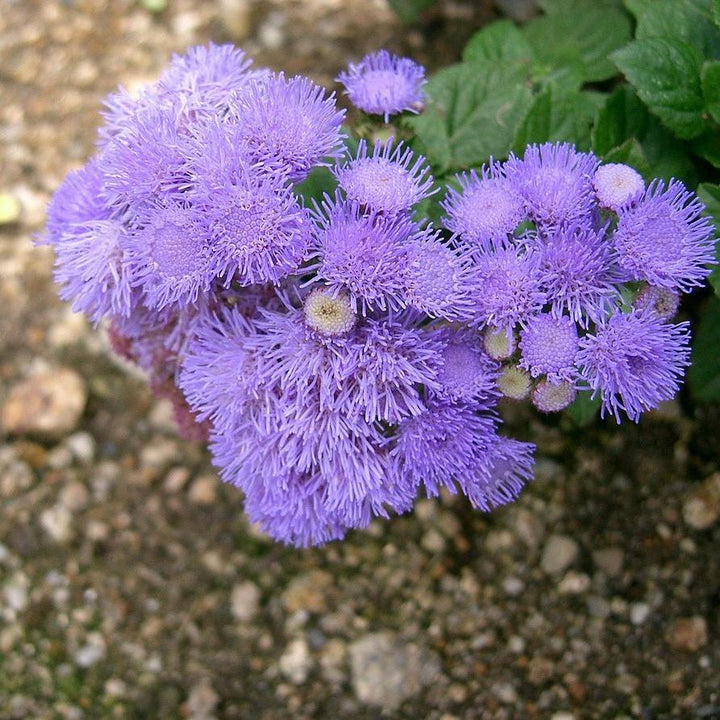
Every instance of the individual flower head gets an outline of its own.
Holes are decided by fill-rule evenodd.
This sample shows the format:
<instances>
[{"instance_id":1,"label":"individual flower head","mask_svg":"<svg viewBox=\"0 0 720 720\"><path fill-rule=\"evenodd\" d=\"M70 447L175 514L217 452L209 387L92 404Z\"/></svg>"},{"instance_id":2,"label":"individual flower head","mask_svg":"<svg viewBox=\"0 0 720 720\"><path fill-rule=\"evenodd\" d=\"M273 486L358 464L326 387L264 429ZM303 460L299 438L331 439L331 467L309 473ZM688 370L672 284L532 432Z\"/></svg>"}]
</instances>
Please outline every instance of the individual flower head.
<instances>
[{"instance_id":1,"label":"individual flower head","mask_svg":"<svg viewBox=\"0 0 720 720\"><path fill-rule=\"evenodd\" d=\"M126 259L133 285L142 289L146 306L158 309L173 305L183 306L195 304L200 297L208 293L215 275L211 267L212 251L206 227L198 221L197 214L180 204L167 204L153 209L145 218L142 225L129 236L126 245Z\"/></svg>"},{"instance_id":2,"label":"individual flower head","mask_svg":"<svg viewBox=\"0 0 720 720\"><path fill-rule=\"evenodd\" d=\"M336 80L345 87L346 93L353 105L366 113L384 116L387 123L390 116L406 111L417 112L423 107L425 98L422 88L426 81L424 68L410 59L392 54L385 49L367 55L358 63L351 63L346 71L340 73Z\"/></svg>"},{"instance_id":3,"label":"individual flower head","mask_svg":"<svg viewBox=\"0 0 720 720\"><path fill-rule=\"evenodd\" d=\"M551 313L557 317L567 314L574 321L586 327L588 320L596 322L607 316L614 306L619 295L618 286L622 276L617 266L616 257L611 243L606 236L606 229L594 230L584 221L553 230L547 235L540 236L536 244L540 255L539 275L541 284L551 305Z\"/></svg>"},{"instance_id":4,"label":"individual flower head","mask_svg":"<svg viewBox=\"0 0 720 720\"><path fill-rule=\"evenodd\" d=\"M545 378L536 385L532 392L531 399L534 406L542 412L548 413L561 411L570 405L575 399L577 392L574 384L567 380L554 380L549 378Z\"/></svg>"},{"instance_id":5,"label":"individual flower head","mask_svg":"<svg viewBox=\"0 0 720 720\"><path fill-rule=\"evenodd\" d=\"M217 45L211 42L206 45L196 46L189 49L182 55L174 54L167 68L161 74L157 84L159 93L184 93L191 97L197 96L218 101L244 85L254 76L247 72L252 62L243 51L230 44Z\"/></svg>"},{"instance_id":6,"label":"individual flower head","mask_svg":"<svg viewBox=\"0 0 720 720\"><path fill-rule=\"evenodd\" d=\"M489 446L483 463L477 466L474 474L464 483L463 490L473 505L486 512L517 499L525 484L533 479L534 455L535 445L497 435Z\"/></svg>"},{"instance_id":7,"label":"individual flower head","mask_svg":"<svg viewBox=\"0 0 720 720\"><path fill-rule=\"evenodd\" d=\"M521 332L520 347L522 355L519 365L534 377L545 375L552 381L573 379L576 374L574 364L579 344L578 332L575 323L567 317L557 317L547 314L540 314L530 319L525 327Z\"/></svg>"},{"instance_id":8,"label":"individual flower head","mask_svg":"<svg viewBox=\"0 0 720 720\"><path fill-rule=\"evenodd\" d=\"M491 327L487 327L483 334L483 344L485 351L489 357L495 360L504 360L508 359L514 354L516 347L516 342L515 333L504 328L498 329Z\"/></svg>"},{"instance_id":9,"label":"individual flower head","mask_svg":"<svg viewBox=\"0 0 720 720\"><path fill-rule=\"evenodd\" d=\"M531 378L529 373L514 365L508 365L503 367L498 375L498 391L505 397L516 400L520 400L524 399L529 395L531 388Z\"/></svg>"},{"instance_id":10,"label":"individual flower head","mask_svg":"<svg viewBox=\"0 0 720 720\"><path fill-rule=\"evenodd\" d=\"M157 105L137 112L118 134L108 142L99 158L99 165L106 178L106 191L119 211L126 207L130 213L138 213L147 204L180 199L189 186L190 182L186 166L189 138L178 130L177 108Z\"/></svg>"},{"instance_id":11,"label":"individual flower head","mask_svg":"<svg viewBox=\"0 0 720 720\"><path fill-rule=\"evenodd\" d=\"M434 318L441 318L451 321L468 321L474 318L476 308L476 297L482 290L475 271L470 250L462 244L449 245L442 241L441 232L429 226L411 237L406 243L404 262L400 270L403 303Z\"/></svg>"},{"instance_id":12,"label":"individual flower head","mask_svg":"<svg viewBox=\"0 0 720 720\"><path fill-rule=\"evenodd\" d=\"M673 318L677 312L680 302L680 297L678 293L666 288L661 288L650 285L645 285L638 293L633 302L633 306L638 310L642 310L652 312L661 320L669 320Z\"/></svg>"},{"instance_id":13,"label":"individual flower head","mask_svg":"<svg viewBox=\"0 0 720 720\"><path fill-rule=\"evenodd\" d=\"M311 223L309 215L299 204L294 194L280 179L259 171L244 154L239 127L214 124L209 126L194 148L188 166L196 179L189 196L198 215L206 225L212 252L212 266L214 274L222 278L226 286L235 281L244 286L269 282L276 283L297 269L307 253L311 237Z\"/></svg>"},{"instance_id":14,"label":"individual flower head","mask_svg":"<svg viewBox=\"0 0 720 720\"><path fill-rule=\"evenodd\" d=\"M710 272L710 265L715 262L715 235L710 219L702 215L704 206L694 194L687 191L681 182L673 180L666 186L661 180L652 182L645 192L633 206L620 210L614 240L620 265L632 280L647 280L650 284L678 292L687 292L693 287L701 285Z\"/></svg>"},{"instance_id":15,"label":"individual flower head","mask_svg":"<svg viewBox=\"0 0 720 720\"><path fill-rule=\"evenodd\" d=\"M466 241L479 244L487 249L507 243L508 237L526 216L523 199L503 173L499 165L491 163L490 166L483 166L480 177L474 170L457 176L461 189L450 188L441 205L447 214L444 224L448 229L459 234Z\"/></svg>"},{"instance_id":16,"label":"individual flower head","mask_svg":"<svg viewBox=\"0 0 720 720\"><path fill-rule=\"evenodd\" d=\"M496 437L497 418L489 414L478 414L469 404L434 402L420 414L404 422L398 427L396 443L390 453L391 458L397 463L398 472L417 484L422 482L429 497L436 497L444 486L453 493L457 492L456 483L462 483L462 478L470 474L477 463L481 461Z\"/></svg>"},{"instance_id":17,"label":"individual flower head","mask_svg":"<svg viewBox=\"0 0 720 720\"><path fill-rule=\"evenodd\" d=\"M299 181L303 179L315 165L327 164L327 159L339 156L342 144L340 128L344 118L344 111L336 109L334 95L326 96L324 89L306 78L299 76L288 79L282 73L259 79L248 84L236 94L234 105L228 115L228 122L236 123L242 136L251 150L253 159L286 174L290 181Z\"/></svg>"},{"instance_id":18,"label":"individual flower head","mask_svg":"<svg viewBox=\"0 0 720 720\"><path fill-rule=\"evenodd\" d=\"M314 330L323 335L330 336L346 335L355 325L357 316L353 310L351 300L346 293L334 293L327 288L321 287L313 289L304 300L304 312L306 324Z\"/></svg>"},{"instance_id":19,"label":"individual flower head","mask_svg":"<svg viewBox=\"0 0 720 720\"><path fill-rule=\"evenodd\" d=\"M86 166L69 174L54 196L48 210L47 233L40 243L51 245L55 253L54 280L60 287L59 294L62 299L72 301L73 310L86 313L95 323L107 315L126 315L131 311L132 295L128 270L123 260L123 249L127 236L126 229L120 218L114 218L105 197L104 185L105 180L96 160L91 160Z\"/></svg>"},{"instance_id":20,"label":"individual flower head","mask_svg":"<svg viewBox=\"0 0 720 720\"><path fill-rule=\"evenodd\" d=\"M664 323L652 313L633 311L627 314L617 313L598 326L594 334L589 333L580 339L580 349L576 360L581 376L602 399L601 414L610 413L619 423L621 410L632 420L637 421L642 412L656 407L661 402L672 398L676 393L685 368L689 365L689 323L672 324Z\"/></svg>"},{"instance_id":21,"label":"individual flower head","mask_svg":"<svg viewBox=\"0 0 720 720\"><path fill-rule=\"evenodd\" d=\"M558 225L586 217L591 213L594 203L592 179L599 162L598 158L590 153L581 153L568 143L547 143L539 145L528 145L521 160L512 154L504 166L506 175L525 202L527 212L535 222L545 227Z\"/></svg>"},{"instance_id":22,"label":"individual flower head","mask_svg":"<svg viewBox=\"0 0 720 720\"><path fill-rule=\"evenodd\" d=\"M488 409L493 405L497 395L496 385L497 381L497 364L486 355L476 333L452 331L448 328L441 328L433 335L446 343L442 351L442 368L437 377L442 388L437 394L446 401L455 402L460 401L479 408Z\"/></svg>"},{"instance_id":23,"label":"individual flower head","mask_svg":"<svg viewBox=\"0 0 720 720\"><path fill-rule=\"evenodd\" d=\"M311 475L290 471L286 476L269 478L245 491L245 510L250 521L258 524L262 530L277 541L297 547L315 546L343 538L350 528L339 519L338 514L328 510L323 503L324 487L321 475ZM216 442L210 445L213 449L217 446ZM365 526L372 519L368 516ZM268 486L273 487L273 491L268 491Z\"/></svg>"},{"instance_id":24,"label":"individual flower head","mask_svg":"<svg viewBox=\"0 0 720 720\"><path fill-rule=\"evenodd\" d=\"M413 205L432 194L433 179L429 172L429 167L424 157L420 155L416 156L401 142L396 143L392 137L385 141L377 140L371 151L364 139L360 141L354 158L336 167L334 171L340 186L345 192L348 199L372 210L387 213L409 212Z\"/></svg>"},{"instance_id":25,"label":"individual flower head","mask_svg":"<svg viewBox=\"0 0 720 720\"><path fill-rule=\"evenodd\" d=\"M352 300L354 309L359 309L363 315L374 308L385 309L399 309L403 306L402 295L405 286L403 273L407 252L406 247L408 240L418 229L406 216L391 216L375 213L364 213L356 203L345 203L336 196L334 204L327 198L315 216L316 224L308 269L335 291L347 290Z\"/></svg>"},{"instance_id":26,"label":"individual flower head","mask_svg":"<svg viewBox=\"0 0 720 720\"><path fill-rule=\"evenodd\" d=\"M631 167L620 163L608 163L600 166L596 171L593 178L593 185L598 203L601 207L616 211L638 199L645 189L645 184L641 175Z\"/></svg>"},{"instance_id":27,"label":"individual flower head","mask_svg":"<svg viewBox=\"0 0 720 720\"><path fill-rule=\"evenodd\" d=\"M480 289L476 296L476 318L479 323L511 332L514 326L525 324L529 317L539 312L546 301L546 297L540 285L538 255L532 251L528 252L511 247L495 252L475 255L474 262L475 271Z\"/></svg>"}]
</instances>

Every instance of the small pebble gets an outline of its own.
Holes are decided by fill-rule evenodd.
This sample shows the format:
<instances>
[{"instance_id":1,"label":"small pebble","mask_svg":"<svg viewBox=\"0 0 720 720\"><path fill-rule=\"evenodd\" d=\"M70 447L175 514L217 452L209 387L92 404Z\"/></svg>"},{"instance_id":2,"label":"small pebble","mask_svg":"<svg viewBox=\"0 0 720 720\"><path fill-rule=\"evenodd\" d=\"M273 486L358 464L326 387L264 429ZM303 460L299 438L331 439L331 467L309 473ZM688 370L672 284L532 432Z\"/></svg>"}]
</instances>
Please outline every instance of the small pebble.
<instances>
[{"instance_id":1,"label":"small pebble","mask_svg":"<svg viewBox=\"0 0 720 720\"><path fill-rule=\"evenodd\" d=\"M609 577L615 577L622 571L624 560L624 553L621 548L611 547L603 548L593 551L592 555L593 561L599 570Z\"/></svg>"},{"instance_id":2,"label":"small pebble","mask_svg":"<svg viewBox=\"0 0 720 720\"><path fill-rule=\"evenodd\" d=\"M630 610L630 620L635 625L642 625L650 615L651 609L646 603L631 603Z\"/></svg>"},{"instance_id":3,"label":"small pebble","mask_svg":"<svg viewBox=\"0 0 720 720\"><path fill-rule=\"evenodd\" d=\"M6 225L14 223L18 221L20 217L21 209L20 204L15 196L6 192L0 192L0 225Z\"/></svg>"},{"instance_id":4,"label":"small pebble","mask_svg":"<svg viewBox=\"0 0 720 720\"><path fill-rule=\"evenodd\" d=\"M692 528L698 530L704 530L713 526L720 516L720 473L715 473L709 477L698 487L693 490L686 498L683 504L682 512L685 523Z\"/></svg>"},{"instance_id":5,"label":"small pebble","mask_svg":"<svg viewBox=\"0 0 720 720\"><path fill-rule=\"evenodd\" d=\"M279 662L279 668L281 672L288 680L294 684L299 685L303 684L306 680L312 665L312 660L307 642L304 638L298 638L290 642L285 651L281 656Z\"/></svg>"},{"instance_id":6,"label":"small pebble","mask_svg":"<svg viewBox=\"0 0 720 720\"><path fill-rule=\"evenodd\" d=\"M692 616L677 619L670 623L665 635L665 639L673 649L689 652L695 652L707 644L707 624L704 618L700 616Z\"/></svg>"},{"instance_id":7,"label":"small pebble","mask_svg":"<svg viewBox=\"0 0 720 720\"><path fill-rule=\"evenodd\" d=\"M240 622L251 622L255 617L257 613L261 596L260 590L256 584L251 581L244 581L234 586L231 593L231 611L234 618Z\"/></svg>"},{"instance_id":8,"label":"small pebble","mask_svg":"<svg viewBox=\"0 0 720 720\"><path fill-rule=\"evenodd\" d=\"M213 504L217 498L217 491L218 481L215 476L205 475L197 478L191 485L189 491L189 498L191 502L203 506L207 506Z\"/></svg>"},{"instance_id":9,"label":"small pebble","mask_svg":"<svg viewBox=\"0 0 720 720\"><path fill-rule=\"evenodd\" d=\"M565 570L576 560L579 553L579 547L576 541L570 537L565 535L551 535L543 549L541 559L541 566L544 571L549 574L557 574L561 573Z\"/></svg>"}]
</instances>

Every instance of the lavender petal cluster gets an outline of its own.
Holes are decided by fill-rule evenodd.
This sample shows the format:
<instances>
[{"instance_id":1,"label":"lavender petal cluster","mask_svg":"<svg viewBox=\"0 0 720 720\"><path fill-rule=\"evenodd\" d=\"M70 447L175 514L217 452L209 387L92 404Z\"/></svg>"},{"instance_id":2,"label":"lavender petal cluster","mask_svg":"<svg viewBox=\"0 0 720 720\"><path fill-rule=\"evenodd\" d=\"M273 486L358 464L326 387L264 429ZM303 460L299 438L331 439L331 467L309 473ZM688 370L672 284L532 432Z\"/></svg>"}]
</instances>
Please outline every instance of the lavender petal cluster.
<instances>
[{"instance_id":1,"label":"lavender petal cluster","mask_svg":"<svg viewBox=\"0 0 720 720\"><path fill-rule=\"evenodd\" d=\"M373 518L409 511L420 494L461 493L484 511L514 500L532 476L534 445L504 436L498 403L502 397L529 398L544 413L562 410L584 389L599 395L605 413L636 418L676 392L688 361L688 326L671 322L680 294L703 282L712 261L715 242L699 201L678 182L645 184L629 167L607 165L565 143L530 146L523 155L461 175L441 204L446 216L441 227L419 219L418 206L438 191L426 159L403 141L363 139L351 149L335 97L305 78L255 69L239 49L211 44L175 57L157 81L132 96L122 89L108 99L94 158L67 177L50 204L45 242L54 248L60 294L94 321L106 323L114 350L147 371L152 390L171 401L185 436L205 439L223 480L243 490L248 517L276 540L298 546L321 544L368 525ZM367 112L385 116L422 109L423 68L382 50L340 76L352 101ZM328 168L334 187L315 202L305 202L299 186L315 169Z\"/></svg>"},{"instance_id":2,"label":"lavender petal cluster","mask_svg":"<svg viewBox=\"0 0 720 720\"><path fill-rule=\"evenodd\" d=\"M676 395L689 360L689 323L672 323L681 295L702 284L715 262L715 235L702 203L678 181L653 180L648 186L635 170L623 164L604 164L590 152L581 152L567 142L527 146L522 158L512 154L505 163L491 162L479 171L461 174L442 202L446 215L443 223L474 249L473 264L483 279L483 292L477 303L477 325L484 334L486 351L501 364L498 385L503 395L515 399L529 399L542 413L564 410L583 390L600 399L602 415L609 414L619 422L623 414L632 420Z\"/></svg>"}]
</instances>

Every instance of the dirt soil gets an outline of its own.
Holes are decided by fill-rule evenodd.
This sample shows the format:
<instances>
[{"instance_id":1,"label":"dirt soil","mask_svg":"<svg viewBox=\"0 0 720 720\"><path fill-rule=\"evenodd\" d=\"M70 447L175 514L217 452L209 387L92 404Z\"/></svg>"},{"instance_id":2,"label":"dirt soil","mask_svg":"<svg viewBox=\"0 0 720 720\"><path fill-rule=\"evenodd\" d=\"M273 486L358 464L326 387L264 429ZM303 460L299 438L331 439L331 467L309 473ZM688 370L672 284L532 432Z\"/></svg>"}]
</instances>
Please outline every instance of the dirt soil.
<instances>
[{"instance_id":1,"label":"dirt soil","mask_svg":"<svg viewBox=\"0 0 720 720\"><path fill-rule=\"evenodd\" d=\"M382 46L408 54L432 68L452 62L469 34L496 15L491 4L442 0L420 27L402 28L382 0L170 0L159 14L129 0L0 0L0 204L7 216L0 228L0 408L6 432L0 435L0 715L1 719L210 718L427 718L437 720L481 718L720 718L720 476L719 409L696 408L682 398L630 427L601 422L583 431L509 409L511 433L539 444L536 479L515 504L486 516L454 497L420 501L414 514L382 523L323 548L303 551L276 545L246 523L240 492L218 482L204 447L179 440L166 403L153 398L141 378L111 356L101 329L91 327L56 298L50 251L32 245L43 226L46 202L68 172L92 154L102 97L121 83L129 87L154 78L173 53L208 40L237 42L261 65L307 75L329 87L346 63Z\"/></svg>"}]
</instances>

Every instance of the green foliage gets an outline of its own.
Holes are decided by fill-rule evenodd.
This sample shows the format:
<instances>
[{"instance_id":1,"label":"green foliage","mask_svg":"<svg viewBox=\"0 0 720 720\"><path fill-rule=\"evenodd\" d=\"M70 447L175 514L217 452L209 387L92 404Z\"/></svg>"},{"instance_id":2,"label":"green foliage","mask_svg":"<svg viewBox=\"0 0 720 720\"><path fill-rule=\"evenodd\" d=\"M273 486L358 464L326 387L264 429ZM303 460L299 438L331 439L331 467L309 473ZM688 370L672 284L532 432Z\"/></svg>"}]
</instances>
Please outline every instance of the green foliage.
<instances>
[{"instance_id":1,"label":"green foliage","mask_svg":"<svg viewBox=\"0 0 720 720\"><path fill-rule=\"evenodd\" d=\"M389 4L391 8L403 23L410 24L416 22L420 19L422 12L433 5L436 0L389 0Z\"/></svg>"},{"instance_id":2,"label":"green foliage","mask_svg":"<svg viewBox=\"0 0 720 720\"><path fill-rule=\"evenodd\" d=\"M700 78L703 61L701 53L694 47L679 40L655 37L635 41L615 52L612 56L620 69L636 89L639 96L652 112L681 139L689 139L700 135L705 128L703 113L705 106Z\"/></svg>"},{"instance_id":3,"label":"green foliage","mask_svg":"<svg viewBox=\"0 0 720 720\"><path fill-rule=\"evenodd\" d=\"M438 174L480 165L491 156L505 156L512 142L515 129L525 114L530 103L531 92L526 83L526 73L521 65L487 60L458 63L438 72L426 85L427 107L423 113L405 120L414 132L420 149L428 158Z\"/></svg>"},{"instance_id":4,"label":"green foliage","mask_svg":"<svg viewBox=\"0 0 720 720\"><path fill-rule=\"evenodd\" d=\"M692 364L688 371L688 382L693 397L699 401L720 401L720 354L718 350L718 341L720 337L720 298L713 296L707 305L693 342L692 359Z\"/></svg>"},{"instance_id":5,"label":"green foliage","mask_svg":"<svg viewBox=\"0 0 720 720\"><path fill-rule=\"evenodd\" d=\"M701 201L705 204L708 215L713 219L718 236L720 236L720 185L707 183L701 183L697 189L697 193ZM720 242L716 247L716 257L718 264L714 268L709 278L709 282L713 287L717 295L720 296ZM717 352L720 354L720 347Z\"/></svg>"},{"instance_id":6,"label":"green foliage","mask_svg":"<svg viewBox=\"0 0 720 720\"><path fill-rule=\"evenodd\" d=\"M570 406L566 409L566 413L574 422L578 426L583 427L588 425L597 417L601 404L601 396L598 394L593 397L593 393L589 390L579 392L576 398Z\"/></svg>"}]
</instances>

